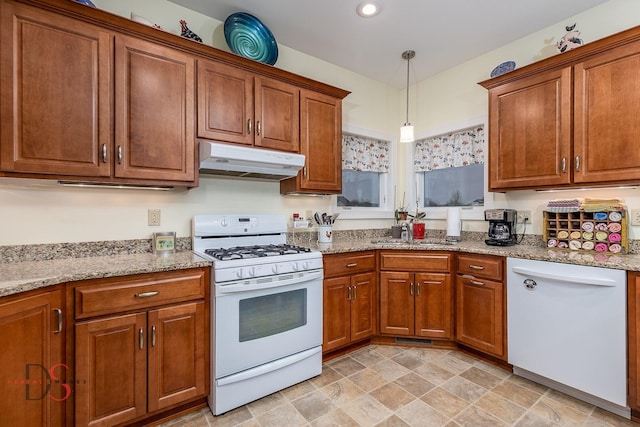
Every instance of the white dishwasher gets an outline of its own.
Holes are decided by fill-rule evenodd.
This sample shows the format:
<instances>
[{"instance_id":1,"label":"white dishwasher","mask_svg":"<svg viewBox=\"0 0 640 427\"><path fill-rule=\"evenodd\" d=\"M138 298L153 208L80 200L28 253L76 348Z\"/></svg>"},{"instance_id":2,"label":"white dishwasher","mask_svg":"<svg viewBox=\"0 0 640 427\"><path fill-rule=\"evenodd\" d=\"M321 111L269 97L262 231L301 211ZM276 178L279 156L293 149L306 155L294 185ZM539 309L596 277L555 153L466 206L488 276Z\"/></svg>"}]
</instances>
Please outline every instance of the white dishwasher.
<instances>
[{"instance_id":1,"label":"white dishwasher","mask_svg":"<svg viewBox=\"0 0 640 427\"><path fill-rule=\"evenodd\" d=\"M561 391L628 418L630 414L627 403L626 272L622 270L511 258L507 258L508 362L514 366L514 373Z\"/></svg>"}]
</instances>

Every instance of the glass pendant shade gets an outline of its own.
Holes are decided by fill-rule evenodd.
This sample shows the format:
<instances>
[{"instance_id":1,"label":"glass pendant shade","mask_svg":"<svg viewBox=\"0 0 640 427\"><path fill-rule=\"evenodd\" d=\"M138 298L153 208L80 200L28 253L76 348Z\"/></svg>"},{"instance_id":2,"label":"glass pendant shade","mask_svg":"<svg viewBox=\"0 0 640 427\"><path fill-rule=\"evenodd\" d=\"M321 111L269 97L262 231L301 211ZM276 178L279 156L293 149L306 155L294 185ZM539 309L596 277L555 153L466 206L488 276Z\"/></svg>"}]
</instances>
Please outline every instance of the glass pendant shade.
<instances>
[{"instance_id":1,"label":"glass pendant shade","mask_svg":"<svg viewBox=\"0 0 640 427\"><path fill-rule=\"evenodd\" d=\"M400 142L403 143L407 143L414 142L414 128L411 124L407 123L405 125L400 128Z\"/></svg>"}]
</instances>

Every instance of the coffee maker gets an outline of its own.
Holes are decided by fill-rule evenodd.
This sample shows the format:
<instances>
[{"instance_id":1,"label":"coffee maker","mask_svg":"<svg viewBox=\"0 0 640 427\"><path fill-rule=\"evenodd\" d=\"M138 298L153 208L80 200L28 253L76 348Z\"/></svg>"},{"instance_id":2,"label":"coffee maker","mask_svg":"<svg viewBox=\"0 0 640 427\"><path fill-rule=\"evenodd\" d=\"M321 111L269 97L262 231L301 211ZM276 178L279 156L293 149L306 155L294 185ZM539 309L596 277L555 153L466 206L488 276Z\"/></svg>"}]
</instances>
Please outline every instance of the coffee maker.
<instances>
[{"instance_id":1,"label":"coffee maker","mask_svg":"<svg viewBox=\"0 0 640 427\"><path fill-rule=\"evenodd\" d=\"M488 245L499 246L507 246L517 244L515 228L516 226L517 211L513 209L488 209L484 211L485 216L485 220L489 222L488 237L490 237L484 241Z\"/></svg>"}]
</instances>

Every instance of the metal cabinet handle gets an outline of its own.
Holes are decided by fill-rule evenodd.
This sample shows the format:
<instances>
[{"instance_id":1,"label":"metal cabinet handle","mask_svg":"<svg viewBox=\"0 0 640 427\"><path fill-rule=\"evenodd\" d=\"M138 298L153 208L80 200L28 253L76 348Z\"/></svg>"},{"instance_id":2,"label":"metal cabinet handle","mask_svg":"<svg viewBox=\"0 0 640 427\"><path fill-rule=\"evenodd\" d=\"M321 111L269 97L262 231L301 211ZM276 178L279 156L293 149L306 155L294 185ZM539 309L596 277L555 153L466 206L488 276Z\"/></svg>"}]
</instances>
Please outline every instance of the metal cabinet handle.
<instances>
[{"instance_id":1,"label":"metal cabinet handle","mask_svg":"<svg viewBox=\"0 0 640 427\"><path fill-rule=\"evenodd\" d=\"M105 163L107 162L107 148L106 144L102 144L102 162Z\"/></svg>"},{"instance_id":2,"label":"metal cabinet handle","mask_svg":"<svg viewBox=\"0 0 640 427\"><path fill-rule=\"evenodd\" d=\"M413 296L414 294L414 286L413 282L410 282L410 295Z\"/></svg>"},{"instance_id":3,"label":"metal cabinet handle","mask_svg":"<svg viewBox=\"0 0 640 427\"><path fill-rule=\"evenodd\" d=\"M351 264L347 264L346 267L348 268L352 268L357 267L358 264L356 263L349 263Z\"/></svg>"},{"instance_id":4,"label":"metal cabinet handle","mask_svg":"<svg viewBox=\"0 0 640 427\"><path fill-rule=\"evenodd\" d=\"M117 149L117 160L118 164L122 164L123 155L122 146L119 145Z\"/></svg>"},{"instance_id":5,"label":"metal cabinet handle","mask_svg":"<svg viewBox=\"0 0 640 427\"><path fill-rule=\"evenodd\" d=\"M353 290L353 295L352 299L357 299L357 286L353 285L355 286L352 286Z\"/></svg>"},{"instance_id":6,"label":"metal cabinet handle","mask_svg":"<svg viewBox=\"0 0 640 427\"><path fill-rule=\"evenodd\" d=\"M56 313L57 319L57 329L52 332L55 334L57 334L61 332L62 331L63 323L62 310L58 308L56 308L52 310Z\"/></svg>"},{"instance_id":7,"label":"metal cabinet handle","mask_svg":"<svg viewBox=\"0 0 640 427\"><path fill-rule=\"evenodd\" d=\"M580 167L580 156L576 156L575 159L575 171L578 172Z\"/></svg>"},{"instance_id":8,"label":"metal cabinet handle","mask_svg":"<svg viewBox=\"0 0 640 427\"><path fill-rule=\"evenodd\" d=\"M253 130L253 128L252 119L248 119L248 123L247 130L248 134L251 134Z\"/></svg>"},{"instance_id":9,"label":"metal cabinet handle","mask_svg":"<svg viewBox=\"0 0 640 427\"><path fill-rule=\"evenodd\" d=\"M347 289L347 300L351 300L352 299L351 294L351 286L348 286Z\"/></svg>"},{"instance_id":10,"label":"metal cabinet handle","mask_svg":"<svg viewBox=\"0 0 640 427\"><path fill-rule=\"evenodd\" d=\"M563 157L561 160L561 172L564 173L566 172L566 157Z\"/></svg>"},{"instance_id":11,"label":"metal cabinet handle","mask_svg":"<svg viewBox=\"0 0 640 427\"><path fill-rule=\"evenodd\" d=\"M469 268L477 270L484 270L484 266L474 265L469 265Z\"/></svg>"},{"instance_id":12,"label":"metal cabinet handle","mask_svg":"<svg viewBox=\"0 0 640 427\"><path fill-rule=\"evenodd\" d=\"M256 133L259 137L261 133L261 123L262 122L258 121L256 123Z\"/></svg>"},{"instance_id":13,"label":"metal cabinet handle","mask_svg":"<svg viewBox=\"0 0 640 427\"><path fill-rule=\"evenodd\" d=\"M151 343L152 347L155 347L156 343L156 327L154 324L152 327L152 336Z\"/></svg>"},{"instance_id":14,"label":"metal cabinet handle","mask_svg":"<svg viewBox=\"0 0 640 427\"><path fill-rule=\"evenodd\" d=\"M419 281L416 285L416 296L420 296L420 283Z\"/></svg>"},{"instance_id":15,"label":"metal cabinet handle","mask_svg":"<svg viewBox=\"0 0 640 427\"><path fill-rule=\"evenodd\" d=\"M486 283L475 280L469 279L469 282L472 284L479 286L484 286L485 284Z\"/></svg>"},{"instance_id":16,"label":"metal cabinet handle","mask_svg":"<svg viewBox=\"0 0 640 427\"><path fill-rule=\"evenodd\" d=\"M139 349L144 349L144 332L142 328L140 328L139 331Z\"/></svg>"},{"instance_id":17,"label":"metal cabinet handle","mask_svg":"<svg viewBox=\"0 0 640 427\"><path fill-rule=\"evenodd\" d=\"M141 293L135 294L136 299L137 298L145 298L155 296L159 294L159 291L150 291L148 292Z\"/></svg>"},{"instance_id":18,"label":"metal cabinet handle","mask_svg":"<svg viewBox=\"0 0 640 427\"><path fill-rule=\"evenodd\" d=\"M306 178L307 178L307 168L305 165L303 168L303 177Z\"/></svg>"}]
</instances>

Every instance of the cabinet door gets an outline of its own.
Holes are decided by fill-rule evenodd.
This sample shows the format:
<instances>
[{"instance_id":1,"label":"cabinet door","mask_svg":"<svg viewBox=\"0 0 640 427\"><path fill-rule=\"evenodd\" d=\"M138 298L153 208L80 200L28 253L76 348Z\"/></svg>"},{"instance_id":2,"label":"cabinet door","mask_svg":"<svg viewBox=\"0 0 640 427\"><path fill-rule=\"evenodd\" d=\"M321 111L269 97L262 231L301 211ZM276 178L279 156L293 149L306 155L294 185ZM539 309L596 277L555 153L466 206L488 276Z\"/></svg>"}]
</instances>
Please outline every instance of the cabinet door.
<instances>
[{"instance_id":1,"label":"cabinet door","mask_svg":"<svg viewBox=\"0 0 640 427\"><path fill-rule=\"evenodd\" d=\"M147 369L146 313L138 313L80 323L75 326L76 340L75 356L76 362L76 425L115 425L146 414Z\"/></svg>"},{"instance_id":2,"label":"cabinet door","mask_svg":"<svg viewBox=\"0 0 640 427\"><path fill-rule=\"evenodd\" d=\"M342 276L324 280L323 309L323 351L326 352L349 344L350 340L350 303L348 299L349 291L349 287L351 283L349 276Z\"/></svg>"},{"instance_id":3,"label":"cabinet door","mask_svg":"<svg viewBox=\"0 0 640 427\"><path fill-rule=\"evenodd\" d=\"M300 152L300 90L295 86L271 79L255 77L255 134L254 145L263 148L294 152Z\"/></svg>"},{"instance_id":4,"label":"cabinet door","mask_svg":"<svg viewBox=\"0 0 640 427\"><path fill-rule=\"evenodd\" d=\"M453 294L450 274L419 273L415 273L415 335L420 337L439 338L449 339L453 338Z\"/></svg>"},{"instance_id":5,"label":"cabinet door","mask_svg":"<svg viewBox=\"0 0 640 427\"><path fill-rule=\"evenodd\" d=\"M116 36L116 110L115 173L116 177L176 181L195 181L195 60L188 54L157 44L126 36Z\"/></svg>"},{"instance_id":6,"label":"cabinet door","mask_svg":"<svg viewBox=\"0 0 640 427\"><path fill-rule=\"evenodd\" d=\"M61 308L61 291L52 291L29 297L14 298L0 304L0 342L4 344L0 356L0 414L0 426L62 426L65 404L68 400L70 391L63 385L65 379L73 378L73 374L65 371L62 342L62 331L57 331L60 312L55 312Z\"/></svg>"},{"instance_id":7,"label":"cabinet door","mask_svg":"<svg viewBox=\"0 0 640 427\"><path fill-rule=\"evenodd\" d=\"M456 340L482 351L489 353L506 360L505 347L504 308L504 287L502 283L478 279L471 276L456 276Z\"/></svg>"},{"instance_id":8,"label":"cabinet door","mask_svg":"<svg viewBox=\"0 0 640 427\"><path fill-rule=\"evenodd\" d=\"M208 345L205 327L204 302L190 303L153 310L148 313L148 408L149 412L168 407L199 396L205 396L207 392L205 381L206 377L205 349Z\"/></svg>"},{"instance_id":9,"label":"cabinet door","mask_svg":"<svg viewBox=\"0 0 640 427\"><path fill-rule=\"evenodd\" d=\"M380 272L380 333L400 336L413 335L414 331L414 296L411 290L413 286L413 274L404 272Z\"/></svg>"},{"instance_id":10,"label":"cabinet door","mask_svg":"<svg viewBox=\"0 0 640 427\"><path fill-rule=\"evenodd\" d=\"M629 383L628 387L629 393L628 400L628 404L634 412L640 410L640 314L638 310L640 309L640 273L636 272L628 272L628 280L627 287L628 293L627 297L628 315L628 363Z\"/></svg>"},{"instance_id":11,"label":"cabinet door","mask_svg":"<svg viewBox=\"0 0 640 427\"><path fill-rule=\"evenodd\" d=\"M559 70L546 72L497 87L489 91L489 187L490 191L499 190L567 184L571 182L571 95L571 66Z\"/></svg>"},{"instance_id":12,"label":"cabinet door","mask_svg":"<svg viewBox=\"0 0 640 427\"><path fill-rule=\"evenodd\" d=\"M225 65L212 61L198 60L198 137L241 144L252 145L254 138L253 130L254 112L253 96L254 90L253 74L238 68Z\"/></svg>"},{"instance_id":13,"label":"cabinet door","mask_svg":"<svg viewBox=\"0 0 640 427\"><path fill-rule=\"evenodd\" d=\"M111 115L110 111L112 87L111 70L111 35L99 28L45 11L11 2L2 2L0 29L2 44L0 55L1 90L0 109L2 120L0 128L0 169L7 171L75 176L109 176L112 168L107 160L111 155Z\"/></svg>"},{"instance_id":14,"label":"cabinet door","mask_svg":"<svg viewBox=\"0 0 640 427\"><path fill-rule=\"evenodd\" d=\"M351 317L351 342L353 342L370 337L375 333L376 315L376 300L375 296L376 284L376 276L374 272L355 275L351 277Z\"/></svg>"},{"instance_id":15,"label":"cabinet door","mask_svg":"<svg viewBox=\"0 0 640 427\"><path fill-rule=\"evenodd\" d=\"M637 139L640 132L640 122L637 117L640 106L640 42L635 42L608 50L574 67L575 90L574 123L574 149L575 161L574 182L579 183L610 182L640 179L640 152L637 148Z\"/></svg>"},{"instance_id":16,"label":"cabinet door","mask_svg":"<svg viewBox=\"0 0 640 427\"><path fill-rule=\"evenodd\" d=\"M305 166L296 178L281 181L281 193L300 192L331 194L339 194L341 190L341 135L342 117L341 100L325 95L301 89L300 98L300 153L306 155Z\"/></svg>"}]
</instances>

